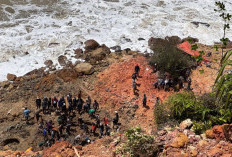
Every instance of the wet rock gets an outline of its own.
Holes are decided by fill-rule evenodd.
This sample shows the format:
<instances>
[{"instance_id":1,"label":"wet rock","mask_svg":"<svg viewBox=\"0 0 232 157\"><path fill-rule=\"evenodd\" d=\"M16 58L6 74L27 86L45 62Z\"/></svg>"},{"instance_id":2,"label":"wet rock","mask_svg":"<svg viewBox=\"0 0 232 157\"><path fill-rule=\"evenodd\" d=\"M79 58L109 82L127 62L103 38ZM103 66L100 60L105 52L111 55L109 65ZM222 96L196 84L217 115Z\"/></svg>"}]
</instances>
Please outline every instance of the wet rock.
<instances>
[{"instance_id":1,"label":"wet rock","mask_svg":"<svg viewBox=\"0 0 232 157\"><path fill-rule=\"evenodd\" d=\"M85 46L85 50L89 51L90 50L94 50L99 47L99 43L92 39L90 40L88 40L84 42Z\"/></svg>"},{"instance_id":2,"label":"wet rock","mask_svg":"<svg viewBox=\"0 0 232 157\"><path fill-rule=\"evenodd\" d=\"M138 38L139 41L146 40L143 38Z\"/></svg>"},{"instance_id":3,"label":"wet rock","mask_svg":"<svg viewBox=\"0 0 232 157\"><path fill-rule=\"evenodd\" d=\"M75 51L74 49L75 57L76 59L77 57L77 59L82 57L83 55L83 50L81 49L76 49Z\"/></svg>"},{"instance_id":4,"label":"wet rock","mask_svg":"<svg viewBox=\"0 0 232 157\"><path fill-rule=\"evenodd\" d=\"M223 127L224 137L225 135L226 140L230 141L231 143L232 141L232 125L230 124L224 124Z\"/></svg>"},{"instance_id":5,"label":"wet rock","mask_svg":"<svg viewBox=\"0 0 232 157\"><path fill-rule=\"evenodd\" d=\"M51 60L47 60L43 63L48 67L49 67L53 65L53 61Z\"/></svg>"},{"instance_id":6,"label":"wet rock","mask_svg":"<svg viewBox=\"0 0 232 157\"><path fill-rule=\"evenodd\" d=\"M183 121L182 121L179 126L181 130L182 129L191 129L191 128L193 124L194 123L190 120L192 119L187 119Z\"/></svg>"},{"instance_id":7,"label":"wet rock","mask_svg":"<svg viewBox=\"0 0 232 157\"><path fill-rule=\"evenodd\" d=\"M67 61L67 57L62 55L58 57L58 61L61 66L65 66Z\"/></svg>"},{"instance_id":8,"label":"wet rock","mask_svg":"<svg viewBox=\"0 0 232 157\"><path fill-rule=\"evenodd\" d=\"M93 73L94 71L94 70L93 66L89 63L81 63L77 65L76 64L75 69L78 74L82 74L89 75Z\"/></svg>"},{"instance_id":9,"label":"wet rock","mask_svg":"<svg viewBox=\"0 0 232 157\"><path fill-rule=\"evenodd\" d=\"M7 75L7 79L10 81L15 81L17 77L16 75L8 73Z\"/></svg>"},{"instance_id":10,"label":"wet rock","mask_svg":"<svg viewBox=\"0 0 232 157\"><path fill-rule=\"evenodd\" d=\"M12 14L16 13L15 12L15 10L14 9L10 7L6 7L5 10L6 11Z\"/></svg>"},{"instance_id":11,"label":"wet rock","mask_svg":"<svg viewBox=\"0 0 232 157\"><path fill-rule=\"evenodd\" d=\"M199 25L203 25L207 27L210 27L210 24L202 22L198 22L194 21L190 23L194 24L196 27L199 27Z\"/></svg>"},{"instance_id":12,"label":"wet rock","mask_svg":"<svg viewBox=\"0 0 232 157\"><path fill-rule=\"evenodd\" d=\"M44 70L47 68L41 67L43 68L35 69L25 74L24 76L29 76L35 74L39 76L44 76L45 74Z\"/></svg>"},{"instance_id":13,"label":"wet rock","mask_svg":"<svg viewBox=\"0 0 232 157\"><path fill-rule=\"evenodd\" d=\"M116 52L120 52L121 51L121 47L117 45L117 46L110 47L110 49L114 50Z\"/></svg>"}]
</instances>

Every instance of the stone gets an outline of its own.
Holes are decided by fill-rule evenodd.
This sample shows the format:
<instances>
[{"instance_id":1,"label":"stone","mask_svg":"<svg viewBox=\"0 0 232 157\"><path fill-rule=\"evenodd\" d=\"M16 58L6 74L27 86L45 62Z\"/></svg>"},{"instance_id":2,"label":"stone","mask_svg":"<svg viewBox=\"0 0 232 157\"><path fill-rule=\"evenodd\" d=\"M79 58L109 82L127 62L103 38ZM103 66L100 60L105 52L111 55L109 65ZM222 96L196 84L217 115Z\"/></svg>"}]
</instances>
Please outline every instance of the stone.
<instances>
[{"instance_id":1,"label":"stone","mask_svg":"<svg viewBox=\"0 0 232 157\"><path fill-rule=\"evenodd\" d=\"M224 135L226 139L227 140L231 142L232 142L232 125L230 124L224 124L223 127Z\"/></svg>"},{"instance_id":2,"label":"stone","mask_svg":"<svg viewBox=\"0 0 232 157\"><path fill-rule=\"evenodd\" d=\"M220 157L222 154L223 153L221 149L217 147L213 147L215 148L210 149L208 153L208 156L216 157Z\"/></svg>"},{"instance_id":3,"label":"stone","mask_svg":"<svg viewBox=\"0 0 232 157\"><path fill-rule=\"evenodd\" d=\"M43 63L48 67L49 67L53 65L53 61L51 60L47 60Z\"/></svg>"},{"instance_id":4,"label":"stone","mask_svg":"<svg viewBox=\"0 0 232 157\"><path fill-rule=\"evenodd\" d=\"M224 139L225 137L223 127L222 125L217 125L213 127L213 133L215 137L215 138L221 140L219 139Z\"/></svg>"},{"instance_id":5,"label":"stone","mask_svg":"<svg viewBox=\"0 0 232 157\"><path fill-rule=\"evenodd\" d=\"M56 75L60 78L65 82L69 82L75 80L76 79L78 75L76 71L77 70L71 69L62 69L58 71L57 71Z\"/></svg>"},{"instance_id":6,"label":"stone","mask_svg":"<svg viewBox=\"0 0 232 157\"><path fill-rule=\"evenodd\" d=\"M0 86L4 88L8 87L10 84L10 82L8 81L4 81L0 83Z\"/></svg>"},{"instance_id":7,"label":"stone","mask_svg":"<svg viewBox=\"0 0 232 157\"><path fill-rule=\"evenodd\" d=\"M205 140L200 140L198 144L200 148L201 147L204 147L208 145L209 143Z\"/></svg>"},{"instance_id":8,"label":"stone","mask_svg":"<svg viewBox=\"0 0 232 157\"><path fill-rule=\"evenodd\" d=\"M67 57L62 55L58 57L58 61L61 66L65 66L67 61Z\"/></svg>"},{"instance_id":9,"label":"stone","mask_svg":"<svg viewBox=\"0 0 232 157\"><path fill-rule=\"evenodd\" d=\"M75 56L75 58L80 58L83 54L83 50L79 48L79 49L74 50Z\"/></svg>"},{"instance_id":10,"label":"stone","mask_svg":"<svg viewBox=\"0 0 232 157\"><path fill-rule=\"evenodd\" d=\"M117 46L110 47L110 49L114 50L116 52L120 52L121 51L121 47L117 45Z\"/></svg>"},{"instance_id":11,"label":"stone","mask_svg":"<svg viewBox=\"0 0 232 157\"><path fill-rule=\"evenodd\" d=\"M181 133L179 133L177 137L175 137L171 145L173 147L177 148L186 147L188 143L188 138L185 134Z\"/></svg>"},{"instance_id":12,"label":"stone","mask_svg":"<svg viewBox=\"0 0 232 157\"><path fill-rule=\"evenodd\" d=\"M206 133L206 137L210 139L214 139L215 137L212 129L208 129L210 130L206 130L205 135Z\"/></svg>"},{"instance_id":13,"label":"stone","mask_svg":"<svg viewBox=\"0 0 232 157\"><path fill-rule=\"evenodd\" d=\"M87 61L90 60L95 62L103 60L105 57L111 53L110 49L104 45L102 47L98 48L97 49L92 51L89 53L88 54L86 58Z\"/></svg>"},{"instance_id":14,"label":"stone","mask_svg":"<svg viewBox=\"0 0 232 157\"><path fill-rule=\"evenodd\" d=\"M191 120L192 119L187 119L183 121L182 121L179 126L181 130L182 129L190 129L192 127L193 123Z\"/></svg>"},{"instance_id":15,"label":"stone","mask_svg":"<svg viewBox=\"0 0 232 157\"><path fill-rule=\"evenodd\" d=\"M95 71L94 70L93 66L89 63L80 63L81 64L77 64L75 67L76 72L80 74L90 75L91 74Z\"/></svg>"},{"instance_id":16,"label":"stone","mask_svg":"<svg viewBox=\"0 0 232 157\"><path fill-rule=\"evenodd\" d=\"M16 75L8 73L7 75L7 79L10 81L15 81L17 77Z\"/></svg>"},{"instance_id":17,"label":"stone","mask_svg":"<svg viewBox=\"0 0 232 157\"><path fill-rule=\"evenodd\" d=\"M87 51L91 50L94 50L99 47L99 43L92 39L88 40L84 42L85 46L85 50L89 50Z\"/></svg>"}]
</instances>

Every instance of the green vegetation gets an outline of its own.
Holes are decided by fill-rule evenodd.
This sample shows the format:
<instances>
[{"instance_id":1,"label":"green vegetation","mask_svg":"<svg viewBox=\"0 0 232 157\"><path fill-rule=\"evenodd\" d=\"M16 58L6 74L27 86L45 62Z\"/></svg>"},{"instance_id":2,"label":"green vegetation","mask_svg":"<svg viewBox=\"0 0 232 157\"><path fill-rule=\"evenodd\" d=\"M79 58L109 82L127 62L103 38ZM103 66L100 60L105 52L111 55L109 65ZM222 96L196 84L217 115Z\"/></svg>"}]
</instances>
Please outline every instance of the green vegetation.
<instances>
[{"instance_id":1,"label":"green vegetation","mask_svg":"<svg viewBox=\"0 0 232 157\"><path fill-rule=\"evenodd\" d=\"M219 15L222 19L224 21L223 32L223 37L219 40L222 42L221 53L222 57L221 60L222 62L227 55L227 53L224 54L224 48L226 47L229 40L230 39L226 38L226 30L229 29L230 29L230 25L229 24L232 17L232 15L228 13L227 14L226 8L224 3L219 1L216 1L215 4L217 8L217 9L214 10L214 11L219 13ZM215 46L216 49L219 49L217 48L219 47Z\"/></svg>"},{"instance_id":2,"label":"green vegetation","mask_svg":"<svg viewBox=\"0 0 232 157\"><path fill-rule=\"evenodd\" d=\"M127 138L127 141L119 146L116 151L119 155L120 154L124 156L137 157L144 157L155 156L155 153L156 155L158 149L156 145L154 143L154 137L149 135L143 134L141 129L140 127L136 127L136 128L129 129L125 134Z\"/></svg>"},{"instance_id":3,"label":"green vegetation","mask_svg":"<svg viewBox=\"0 0 232 157\"><path fill-rule=\"evenodd\" d=\"M158 65L158 69L157 69L161 74L165 74L163 73L167 72L173 76L175 78L176 78L182 75L188 69L194 65L194 64L190 57L183 52L184 51L179 50L173 42L169 42L168 40L164 39L161 41L157 43L157 45L152 47L153 52L154 50L154 54L151 58L149 64L152 66Z\"/></svg>"},{"instance_id":4,"label":"green vegetation","mask_svg":"<svg viewBox=\"0 0 232 157\"><path fill-rule=\"evenodd\" d=\"M216 6L220 9L214 11L221 12L220 16L224 21L224 32L223 37L221 40L222 44L223 42L222 51L221 68L219 69L217 79L216 77L214 88L214 92L212 93L206 94L200 97L195 95L191 92L178 93L169 97L167 103L166 101L166 106L169 106L168 113L165 114L170 114L170 118L181 122L181 121L189 118L192 119L194 124L193 127L196 133L200 134L201 133L215 125L226 123L232 123L232 73L225 73L225 70L231 70L232 64L232 59L231 61L232 54L232 50L227 51L224 55L223 48L227 45L228 39L224 36L226 36L226 30L230 28L229 26L229 22L232 16L225 13L225 5L221 2L216 2ZM163 108L158 108L155 112L156 116L155 117L157 124L163 123L162 117L163 119L163 111L157 114ZM195 58L197 62L201 62L203 59L204 52L200 51L200 55L196 58ZM192 50L197 50L198 46L195 44L191 46ZM217 45L214 47L218 49Z\"/></svg>"}]
</instances>

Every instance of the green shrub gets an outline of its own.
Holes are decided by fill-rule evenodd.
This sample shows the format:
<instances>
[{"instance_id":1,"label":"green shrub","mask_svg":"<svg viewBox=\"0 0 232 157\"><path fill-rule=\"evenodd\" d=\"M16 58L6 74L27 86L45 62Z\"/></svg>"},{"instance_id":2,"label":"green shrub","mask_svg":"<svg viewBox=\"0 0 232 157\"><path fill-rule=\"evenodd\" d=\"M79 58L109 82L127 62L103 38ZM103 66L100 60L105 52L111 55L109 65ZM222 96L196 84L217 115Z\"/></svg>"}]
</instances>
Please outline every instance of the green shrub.
<instances>
[{"instance_id":1,"label":"green shrub","mask_svg":"<svg viewBox=\"0 0 232 157\"><path fill-rule=\"evenodd\" d=\"M162 124L163 124L169 120L170 114L168 111L168 107L167 109L166 104L162 104L158 103L160 104L156 104L154 110L154 115L155 121L158 127Z\"/></svg>"},{"instance_id":2,"label":"green shrub","mask_svg":"<svg viewBox=\"0 0 232 157\"><path fill-rule=\"evenodd\" d=\"M140 127L136 127L136 128L129 129L125 134L127 138L127 141L119 146L116 151L119 154L128 156L133 157L143 157L155 156L158 150L157 146L154 143L154 137L149 135L143 134L141 129Z\"/></svg>"},{"instance_id":3,"label":"green shrub","mask_svg":"<svg viewBox=\"0 0 232 157\"><path fill-rule=\"evenodd\" d=\"M196 134L201 134L205 132L207 130L211 128L212 128L212 122L211 121L207 121L201 122L203 121L196 122L198 121L193 121L193 129Z\"/></svg>"},{"instance_id":4,"label":"green shrub","mask_svg":"<svg viewBox=\"0 0 232 157\"><path fill-rule=\"evenodd\" d=\"M185 53L177 48L176 45L174 45L167 40L164 40L163 38L162 42L160 42L156 45L152 47L152 49L154 52L153 56L150 59L149 64L152 66L158 65L158 69L157 69L161 74L161 75L167 72L173 76L175 78L176 78L182 75L186 70L187 69L191 68L194 65L190 57Z\"/></svg>"}]
</instances>

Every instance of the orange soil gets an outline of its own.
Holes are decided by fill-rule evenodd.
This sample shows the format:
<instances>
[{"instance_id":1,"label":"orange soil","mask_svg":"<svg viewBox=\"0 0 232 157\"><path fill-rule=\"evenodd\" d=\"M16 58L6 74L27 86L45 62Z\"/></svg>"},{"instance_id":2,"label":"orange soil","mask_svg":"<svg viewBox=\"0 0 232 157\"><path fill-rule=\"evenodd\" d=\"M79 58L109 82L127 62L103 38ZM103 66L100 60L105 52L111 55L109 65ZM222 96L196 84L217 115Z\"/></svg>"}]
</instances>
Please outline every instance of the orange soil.
<instances>
[{"instance_id":1,"label":"orange soil","mask_svg":"<svg viewBox=\"0 0 232 157\"><path fill-rule=\"evenodd\" d=\"M163 90L158 91L158 90L154 88L153 84L157 79L156 73L153 73L152 69L148 64L146 58L142 56L137 56L137 57L129 59L123 62L115 63L111 65L104 71L98 75L98 80L96 84L95 90L95 94L98 95L98 101L102 104L109 106L111 106L111 112L116 109L121 108L122 104L127 105L131 105L135 104L140 105L136 115L138 119L131 123L133 124L142 126L144 128L151 126L151 128L154 123L153 118L153 110L157 95L161 99L162 103L166 97L172 94L174 92L166 92ZM141 85L137 87L139 91L138 92L139 96L134 96L132 89L132 79L131 77L134 72L134 68L137 63L140 67L140 78L138 78L137 83ZM146 94L147 98L147 105L150 109L143 108L142 105L143 95ZM146 129L147 131L151 129Z\"/></svg>"}]
</instances>

